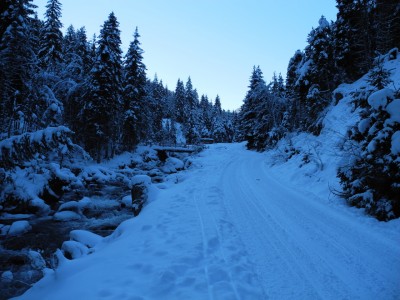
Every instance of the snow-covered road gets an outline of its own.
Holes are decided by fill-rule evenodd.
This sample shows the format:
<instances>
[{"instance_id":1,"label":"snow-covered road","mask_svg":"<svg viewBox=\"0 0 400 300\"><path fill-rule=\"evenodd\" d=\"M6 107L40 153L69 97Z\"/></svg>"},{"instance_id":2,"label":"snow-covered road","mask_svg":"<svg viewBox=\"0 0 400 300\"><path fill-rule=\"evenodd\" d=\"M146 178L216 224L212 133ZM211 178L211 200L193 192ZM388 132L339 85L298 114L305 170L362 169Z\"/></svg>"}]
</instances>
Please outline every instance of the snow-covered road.
<instances>
[{"instance_id":1,"label":"snow-covered road","mask_svg":"<svg viewBox=\"0 0 400 300\"><path fill-rule=\"evenodd\" d=\"M400 253L399 222L380 223L340 204L315 196L312 186L297 186L285 181L285 177L268 167L264 154L246 151L243 144L213 145L194 159L194 167L175 178L179 183L164 184L164 188L158 192L155 200L148 204L138 217L123 223L114 234L97 245L94 253L71 261L64 261L56 272L51 272L20 299L243 299L400 299Z\"/></svg>"}]
</instances>

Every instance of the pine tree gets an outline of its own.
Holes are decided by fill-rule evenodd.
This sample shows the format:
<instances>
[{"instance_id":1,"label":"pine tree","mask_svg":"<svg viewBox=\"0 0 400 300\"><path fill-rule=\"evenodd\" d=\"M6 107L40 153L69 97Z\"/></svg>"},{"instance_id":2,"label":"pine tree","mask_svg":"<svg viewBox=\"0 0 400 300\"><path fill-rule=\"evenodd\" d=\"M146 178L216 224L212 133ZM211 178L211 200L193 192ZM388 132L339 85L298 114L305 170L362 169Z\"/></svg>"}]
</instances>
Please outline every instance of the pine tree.
<instances>
[{"instance_id":1,"label":"pine tree","mask_svg":"<svg viewBox=\"0 0 400 300\"><path fill-rule=\"evenodd\" d=\"M376 36L376 49L379 53L384 54L393 48L400 47L400 5L399 1L395 0L376 0L375 10L373 11L374 15L374 28Z\"/></svg>"},{"instance_id":2,"label":"pine tree","mask_svg":"<svg viewBox=\"0 0 400 300\"><path fill-rule=\"evenodd\" d=\"M114 154L118 137L118 124L121 108L121 79L122 69L121 56L122 52L120 48L120 43L121 45L119 24L113 12L105 22L101 31L96 52L96 58L91 72L90 89L90 94L85 105L83 115L86 124L85 139L86 148L99 162L102 157L108 158Z\"/></svg>"},{"instance_id":3,"label":"pine tree","mask_svg":"<svg viewBox=\"0 0 400 300\"><path fill-rule=\"evenodd\" d=\"M239 127L240 133L243 139L247 141L247 147L250 149L254 149L256 146L256 141L257 137L255 133L254 129L257 125L257 113L256 109L260 104L263 99L263 95L266 93L267 89L260 67L256 67L254 66L250 81L249 90L246 95L245 99L238 117L239 117L240 123Z\"/></svg>"},{"instance_id":4,"label":"pine tree","mask_svg":"<svg viewBox=\"0 0 400 300\"><path fill-rule=\"evenodd\" d=\"M183 118L183 123L184 133L188 144L194 144L198 143L200 136L198 128L199 119L198 112L198 96L197 92L193 87L192 82L190 76L186 82L185 91L185 96L184 103L183 107L184 107L182 116Z\"/></svg>"},{"instance_id":5,"label":"pine tree","mask_svg":"<svg viewBox=\"0 0 400 300\"><path fill-rule=\"evenodd\" d=\"M174 99L175 107L175 118L176 122L181 123L183 123L186 118L186 110L187 112L185 89L183 82L179 79L178 79L175 91Z\"/></svg>"},{"instance_id":6,"label":"pine tree","mask_svg":"<svg viewBox=\"0 0 400 300\"><path fill-rule=\"evenodd\" d=\"M59 69L60 65L63 61L63 55L62 51L63 47L63 38L61 30L62 24L60 20L61 16L61 3L57 0L48 0L46 7L47 9L45 15L46 19L43 30L40 49L38 55L42 63L43 68L55 71Z\"/></svg>"},{"instance_id":7,"label":"pine tree","mask_svg":"<svg viewBox=\"0 0 400 300\"><path fill-rule=\"evenodd\" d=\"M335 54L335 59L338 66L344 70L345 78L346 81L354 80L369 70L372 65L374 54L375 44L374 46L375 35L373 25L373 16L371 12L375 4L375 0L361 0L357 1L349 0L336 0L338 9L337 20L335 23L335 38L334 42Z\"/></svg>"},{"instance_id":8,"label":"pine tree","mask_svg":"<svg viewBox=\"0 0 400 300\"><path fill-rule=\"evenodd\" d=\"M128 51L125 57L124 65L123 96L123 108L124 112L122 134L122 143L125 149L130 150L141 140L145 140L149 133L149 122L151 122L149 103L145 103L146 89L146 68L143 62L143 51L140 46L138 28L135 28L134 39L130 44Z\"/></svg>"},{"instance_id":9,"label":"pine tree","mask_svg":"<svg viewBox=\"0 0 400 300\"><path fill-rule=\"evenodd\" d=\"M222 110L221 103L219 95L217 95L215 101L214 105L214 109L216 112L216 113L220 115L221 113L222 115Z\"/></svg>"},{"instance_id":10,"label":"pine tree","mask_svg":"<svg viewBox=\"0 0 400 300\"><path fill-rule=\"evenodd\" d=\"M396 138L400 142L400 120L398 116L398 108L400 104L399 96L393 90L387 88L377 91L364 100L366 102L361 113L361 120L349 133L347 145L348 154L347 161L344 161L338 171L338 176L343 187L343 195L350 205L365 208L367 213L375 216L380 220L389 220L400 216L400 202L398 196L400 192L400 150L395 145Z\"/></svg>"},{"instance_id":11,"label":"pine tree","mask_svg":"<svg viewBox=\"0 0 400 300\"><path fill-rule=\"evenodd\" d=\"M32 44L35 40L31 29L33 24L32 14L35 6L31 4L31 0L25 0L14 3L7 1L2 9L4 18L4 23L0 21L2 33L0 43L0 131L7 132L9 137L13 134L17 134L30 129L33 122L32 118L35 111L33 105L34 97L32 94L32 80L35 69L34 45Z\"/></svg>"}]
</instances>

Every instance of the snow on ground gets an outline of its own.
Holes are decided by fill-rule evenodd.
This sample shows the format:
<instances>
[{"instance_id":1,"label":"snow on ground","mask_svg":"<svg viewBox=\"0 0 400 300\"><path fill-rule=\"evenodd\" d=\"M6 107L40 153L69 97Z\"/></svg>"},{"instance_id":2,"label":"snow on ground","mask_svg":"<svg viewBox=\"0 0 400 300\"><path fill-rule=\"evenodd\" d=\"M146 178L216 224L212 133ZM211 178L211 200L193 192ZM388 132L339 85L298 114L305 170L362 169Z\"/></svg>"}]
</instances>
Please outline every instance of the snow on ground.
<instances>
[{"instance_id":1,"label":"snow on ground","mask_svg":"<svg viewBox=\"0 0 400 300\"><path fill-rule=\"evenodd\" d=\"M396 299L400 293L400 265L399 220L383 223L364 215L361 210L349 208L329 192L327 181L331 166L322 155L323 168L313 168L310 162L299 169L297 156L285 163L276 161L271 168L272 153L262 154L245 150L244 144L215 144L194 158L191 169L184 172L179 181L170 180L165 182L139 216L122 223L113 234L96 242L88 255L81 251L74 260L60 259L60 266L54 271L48 270L46 276L23 295L21 299L238 299ZM76 242L84 243L86 234L80 233ZM70 244L71 251L79 250L77 246Z\"/></svg>"}]
</instances>

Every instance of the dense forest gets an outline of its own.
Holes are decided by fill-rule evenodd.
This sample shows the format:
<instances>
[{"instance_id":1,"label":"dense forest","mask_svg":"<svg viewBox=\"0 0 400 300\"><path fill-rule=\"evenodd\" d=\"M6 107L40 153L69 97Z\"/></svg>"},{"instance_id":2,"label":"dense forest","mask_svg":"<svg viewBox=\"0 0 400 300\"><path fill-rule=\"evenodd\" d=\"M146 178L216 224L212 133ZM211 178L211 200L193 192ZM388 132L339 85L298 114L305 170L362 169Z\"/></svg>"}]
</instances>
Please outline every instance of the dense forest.
<instances>
[{"instance_id":1,"label":"dense forest","mask_svg":"<svg viewBox=\"0 0 400 300\"><path fill-rule=\"evenodd\" d=\"M270 83L265 82L261 69L255 66L251 74L249 88L241 108L236 113L223 110L218 95L213 102L205 95L199 96L189 77L185 83L178 78L175 90L170 91L159 78L148 79L138 28L132 29L133 39L126 54L122 53L118 18L111 12L100 31L99 36L89 40L84 27L76 30L71 24L63 35L61 21L62 8L59 0L49 0L44 20L38 18L31 0L4 0L0 7L0 139L5 141L13 137L51 127L59 127L58 138L62 139L64 135L72 136L73 143L84 149L97 163L124 151L133 151L138 144L176 145L177 141L177 128L183 132L187 144L197 144L204 138L211 138L217 142L247 141L247 148L262 151L272 147L289 132L304 131L318 135L322 128L322 121L328 108L341 100L342 94L333 92L339 84L352 82L368 72L370 88L354 95L355 105L363 107L362 121L365 126L352 128L345 139L351 142L359 156L350 164L339 168L338 175L343 185L342 195L353 205L367 208L367 212L385 220L400 216L399 190L400 184L399 151L393 149L391 142L400 129L400 125L387 108L399 98L399 87L390 82L390 70L384 69L384 54L389 53L389 60L397 57L400 44L400 6L397 1L363 0L337 0L337 21L329 22L321 16L317 27L310 31L305 49L297 51L289 61L286 78L274 74ZM19 152L3 146L0 168L10 169L16 157L32 158L35 150L20 146ZM384 106L368 105L370 95L384 88L391 90L380 94L386 101ZM14 150L18 148L18 142L14 139Z\"/></svg>"},{"instance_id":2,"label":"dense forest","mask_svg":"<svg viewBox=\"0 0 400 300\"><path fill-rule=\"evenodd\" d=\"M71 24L63 35L60 19L62 12L60 0L52 0L48 2L44 21L38 19L31 0L7 0L1 5L0 54L1 125L0 130L2 139L52 126L65 125L75 133L73 138L74 142L82 146L97 161L109 158L123 151L132 150L140 143L155 144L175 144L176 123L180 124L188 144L198 144L201 138L212 138L218 142L232 142L234 133L233 124L235 114L222 110L219 96L213 102L205 95L199 96L189 77L185 83L178 79L175 91L171 91L156 77L152 80L147 78L138 28L132 30L133 39L126 54L122 54L119 25L116 15L111 12L101 29L99 36L88 41L85 28L75 29Z\"/></svg>"}]
</instances>

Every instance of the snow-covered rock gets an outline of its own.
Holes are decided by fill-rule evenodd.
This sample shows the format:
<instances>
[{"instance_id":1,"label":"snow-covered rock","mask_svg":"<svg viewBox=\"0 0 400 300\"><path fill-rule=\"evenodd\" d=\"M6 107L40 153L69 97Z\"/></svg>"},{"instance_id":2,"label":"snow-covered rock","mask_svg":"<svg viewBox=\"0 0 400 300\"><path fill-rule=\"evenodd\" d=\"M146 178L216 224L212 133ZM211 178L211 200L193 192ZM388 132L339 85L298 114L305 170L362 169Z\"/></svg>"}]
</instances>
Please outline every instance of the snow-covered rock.
<instances>
[{"instance_id":1,"label":"snow-covered rock","mask_svg":"<svg viewBox=\"0 0 400 300\"><path fill-rule=\"evenodd\" d=\"M6 282L10 282L12 281L14 277L12 272L10 271L6 271L2 273L1 277L1 281L5 282L8 283Z\"/></svg>"},{"instance_id":2,"label":"snow-covered rock","mask_svg":"<svg viewBox=\"0 0 400 300\"><path fill-rule=\"evenodd\" d=\"M53 219L56 221L64 222L68 221L79 220L83 217L81 215L75 212L71 211L62 211L54 214Z\"/></svg>"},{"instance_id":3,"label":"snow-covered rock","mask_svg":"<svg viewBox=\"0 0 400 300\"><path fill-rule=\"evenodd\" d=\"M87 197L85 197L79 201L71 201L61 204L58 210L59 212L66 211L72 211L77 213L78 214L83 214L85 210L89 210L93 208L95 206L94 205L91 199Z\"/></svg>"},{"instance_id":4,"label":"snow-covered rock","mask_svg":"<svg viewBox=\"0 0 400 300\"><path fill-rule=\"evenodd\" d=\"M180 170L183 170L184 168L184 162L181 160L177 158L173 157L168 157L163 167L161 168L163 172L167 173L168 174L175 173Z\"/></svg>"},{"instance_id":5,"label":"snow-covered rock","mask_svg":"<svg viewBox=\"0 0 400 300\"><path fill-rule=\"evenodd\" d=\"M74 230L70 232L70 236L71 240L78 242L90 248L92 248L102 241L103 239L102 237L96 234L89 231L83 230Z\"/></svg>"},{"instance_id":6,"label":"snow-covered rock","mask_svg":"<svg viewBox=\"0 0 400 300\"><path fill-rule=\"evenodd\" d=\"M16 221L12 223L8 231L8 235L14 236L23 234L31 230L32 228L28 221L24 220L20 220L22 221Z\"/></svg>"},{"instance_id":7,"label":"snow-covered rock","mask_svg":"<svg viewBox=\"0 0 400 300\"><path fill-rule=\"evenodd\" d=\"M33 269L40 270L44 269L46 267L46 263L42 256L39 252L31 250L28 251L28 255L30 262L30 263Z\"/></svg>"},{"instance_id":8,"label":"snow-covered rock","mask_svg":"<svg viewBox=\"0 0 400 300\"><path fill-rule=\"evenodd\" d=\"M132 207L134 215L137 216L140 212L143 206L147 201L148 197L149 188L151 184L151 179L149 176L145 175L136 175L132 180L131 196L132 200Z\"/></svg>"},{"instance_id":9,"label":"snow-covered rock","mask_svg":"<svg viewBox=\"0 0 400 300\"><path fill-rule=\"evenodd\" d=\"M151 178L149 176L145 175L137 175L133 177L131 181L132 185L143 184L147 186L151 184Z\"/></svg>"},{"instance_id":10,"label":"snow-covered rock","mask_svg":"<svg viewBox=\"0 0 400 300\"><path fill-rule=\"evenodd\" d=\"M75 241L71 240L73 241L66 241L62 244L62 248L61 248L64 253L65 257L71 257L72 259L76 259L83 256L87 255L89 252L89 248L85 245L79 242Z\"/></svg>"}]
</instances>

